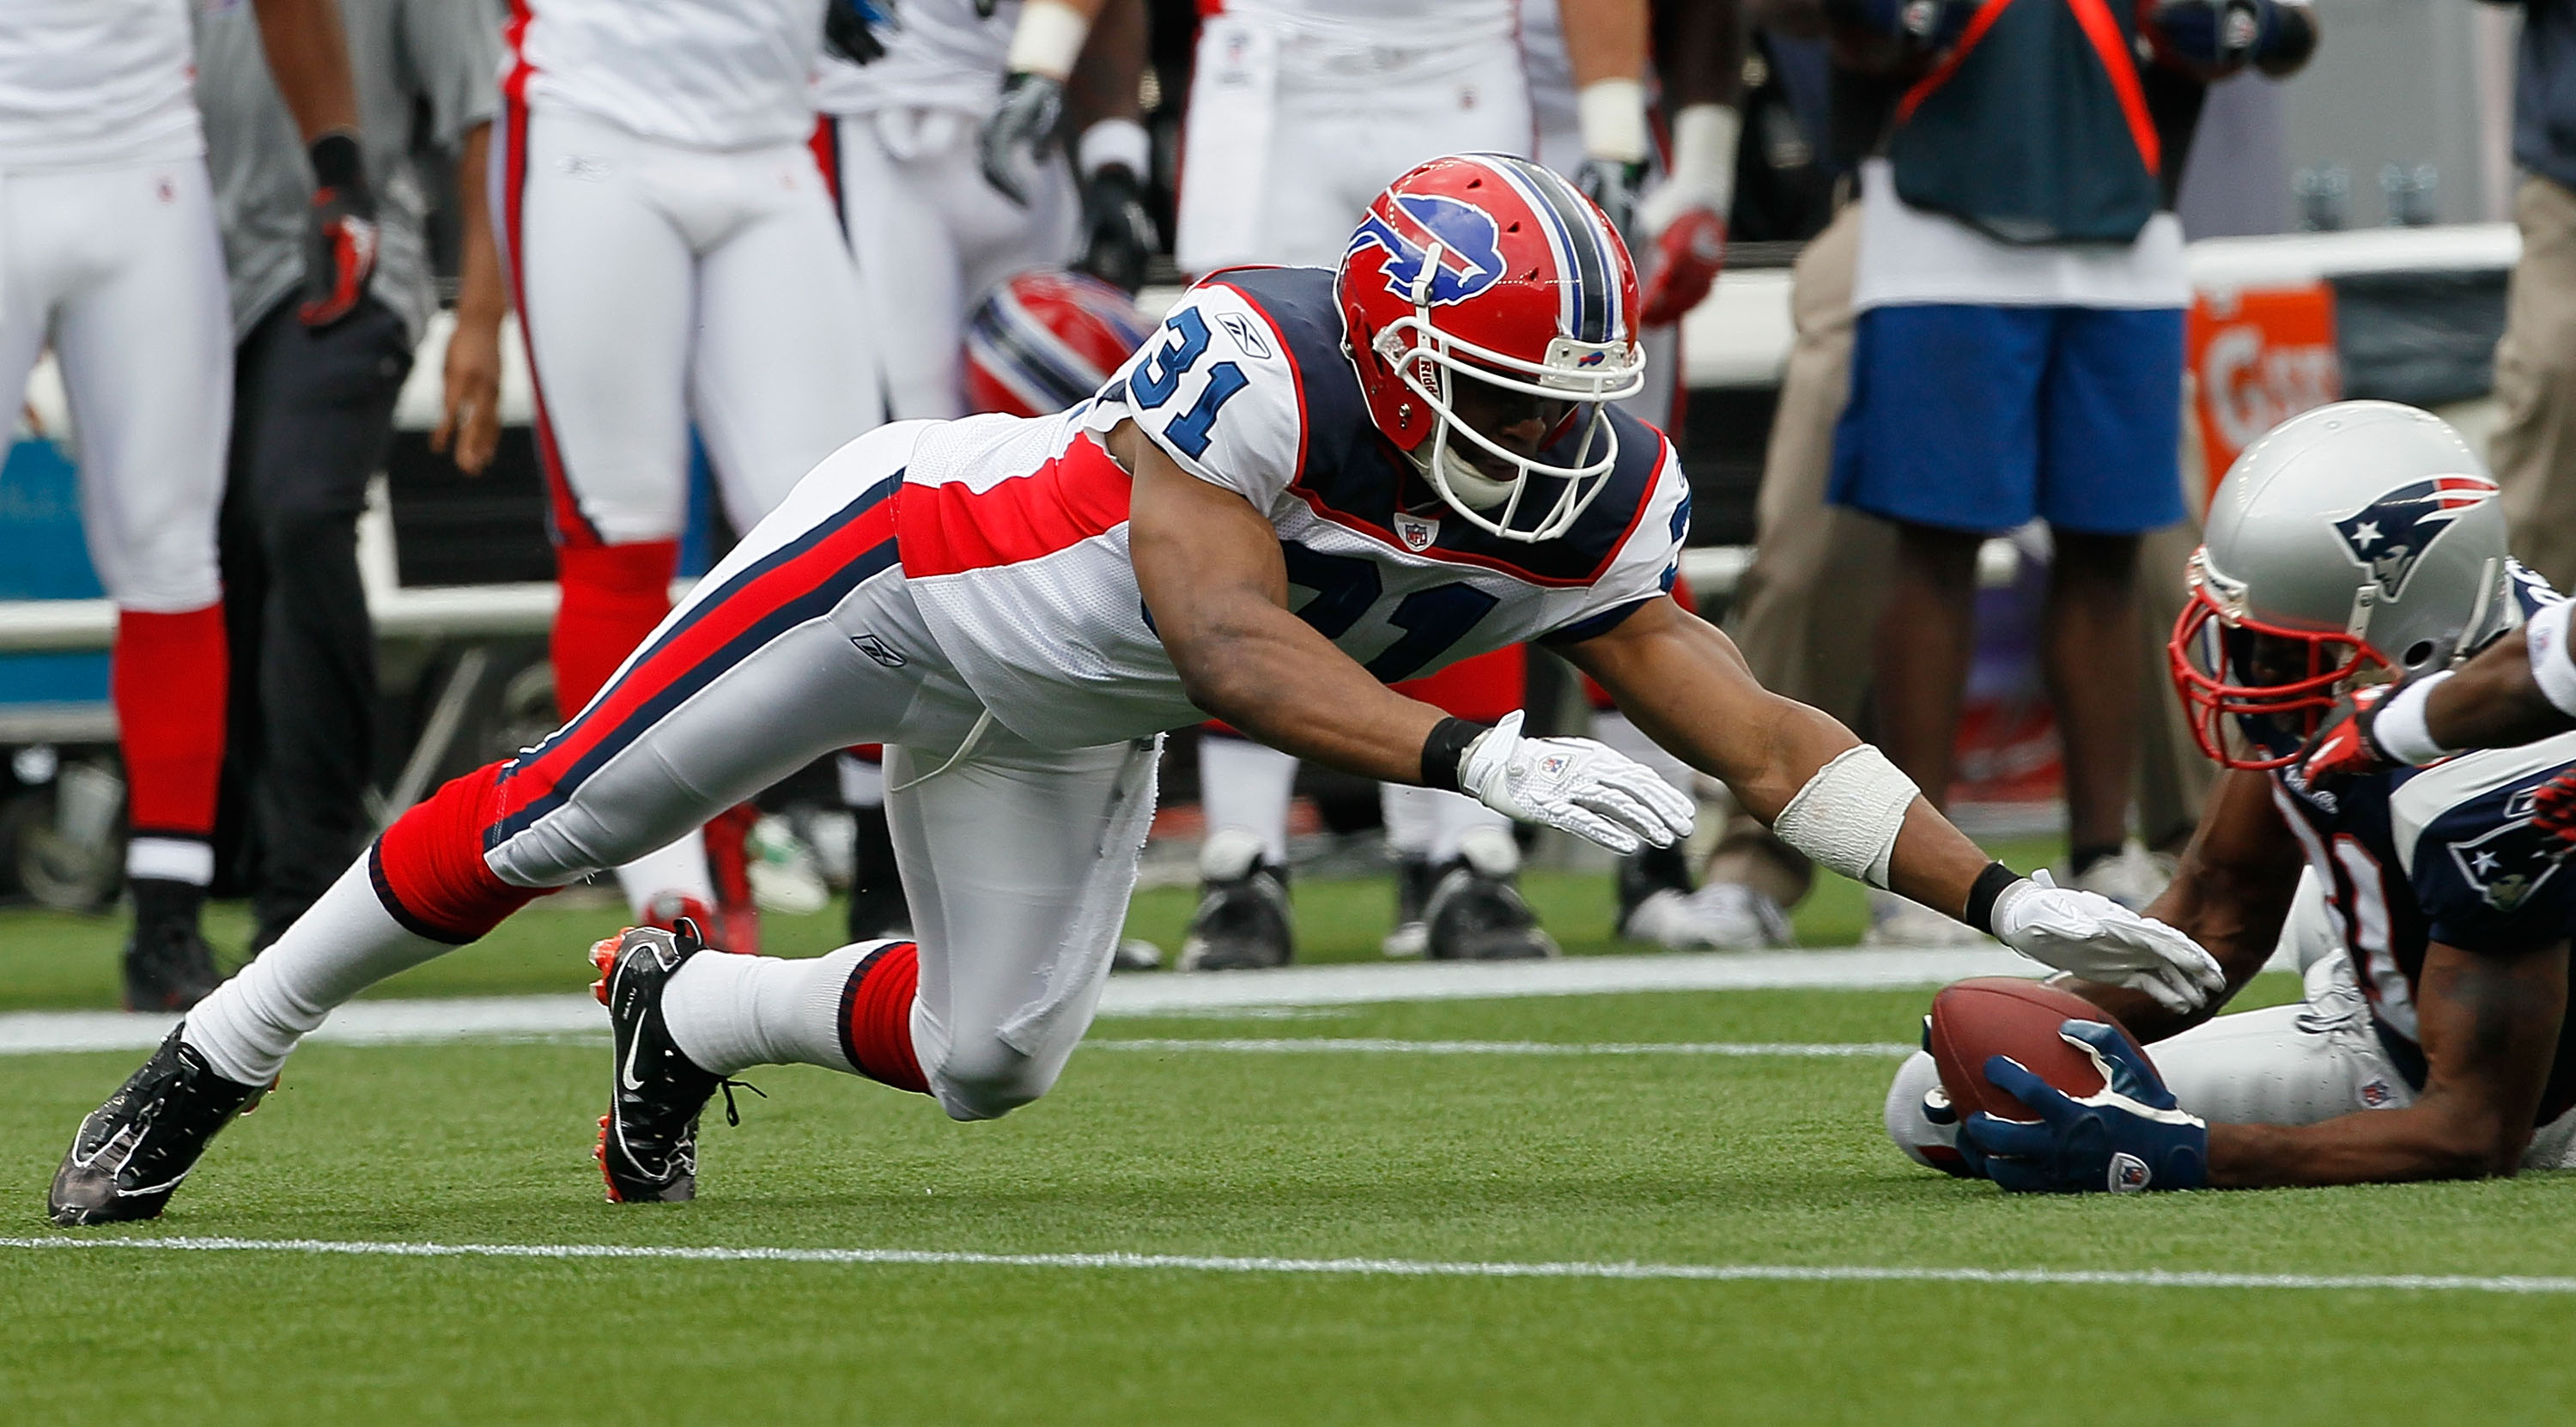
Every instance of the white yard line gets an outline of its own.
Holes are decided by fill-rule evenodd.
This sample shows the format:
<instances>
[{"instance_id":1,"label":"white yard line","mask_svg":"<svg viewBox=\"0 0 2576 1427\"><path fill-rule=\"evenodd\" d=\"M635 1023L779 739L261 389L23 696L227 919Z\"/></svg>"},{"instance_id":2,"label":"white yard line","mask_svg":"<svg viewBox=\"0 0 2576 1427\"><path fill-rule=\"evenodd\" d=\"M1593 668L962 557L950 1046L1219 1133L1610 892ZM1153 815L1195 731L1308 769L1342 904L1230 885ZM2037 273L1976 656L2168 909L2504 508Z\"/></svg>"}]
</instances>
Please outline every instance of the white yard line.
<instances>
[{"instance_id":1,"label":"white yard line","mask_svg":"<svg viewBox=\"0 0 2576 1427\"><path fill-rule=\"evenodd\" d=\"M1161 1052L1302 1053L1385 1053L1434 1055L1567 1056L1638 1056L1661 1055L1739 1057L1870 1058L1905 1057L1917 1047L1896 1042L1773 1043L1745 1042L1599 1043L1463 1040L1411 1040L1387 1038L1092 1038L1085 1040L1084 1049Z\"/></svg>"},{"instance_id":2,"label":"white yard line","mask_svg":"<svg viewBox=\"0 0 2576 1427\"><path fill-rule=\"evenodd\" d=\"M942 1266L1445 1278L1652 1280L1815 1283L1902 1282L2093 1287L2576 1294L2576 1277L2509 1275L2359 1275L1847 1265L1744 1265L1571 1261L1543 1262L1205 1256L1129 1253L996 1253L894 1249L463 1243L248 1239L219 1237L87 1238L65 1237L0 1237L0 1250L119 1250L157 1252L268 1253L396 1257L783 1263L855 1266Z\"/></svg>"},{"instance_id":3,"label":"white yard line","mask_svg":"<svg viewBox=\"0 0 2576 1427\"><path fill-rule=\"evenodd\" d=\"M1116 976L1107 984L1100 1016L1233 1016L1258 1009L1645 992L1781 989L1874 989L1936 986L1975 975L2039 975L2043 967L1998 947L1940 950L1839 950L1578 957L1543 962L1331 965L1197 975L1166 973ZM593 998L576 995L355 1002L338 1010L311 1039L318 1043L365 1045L598 1034L605 1030L604 1013ZM149 1049L165 1036L176 1017L98 1012L0 1013L0 1055Z\"/></svg>"}]
</instances>

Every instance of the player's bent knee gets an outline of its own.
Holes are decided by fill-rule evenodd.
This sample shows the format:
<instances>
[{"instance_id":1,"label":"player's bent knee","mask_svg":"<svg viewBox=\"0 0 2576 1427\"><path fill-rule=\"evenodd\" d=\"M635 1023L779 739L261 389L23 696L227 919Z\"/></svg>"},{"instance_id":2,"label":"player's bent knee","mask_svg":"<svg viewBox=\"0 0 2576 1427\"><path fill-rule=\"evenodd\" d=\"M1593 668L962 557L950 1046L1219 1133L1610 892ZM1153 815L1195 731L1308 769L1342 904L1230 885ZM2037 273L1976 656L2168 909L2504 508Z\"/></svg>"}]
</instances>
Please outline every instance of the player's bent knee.
<instances>
[{"instance_id":1,"label":"player's bent knee","mask_svg":"<svg viewBox=\"0 0 2576 1427\"><path fill-rule=\"evenodd\" d=\"M458 945L477 939L542 891L505 883L491 871L484 858L484 834L499 806L498 775L504 765L495 763L458 777L398 818L368 851L370 874L381 901L396 920L418 935Z\"/></svg>"},{"instance_id":2,"label":"player's bent knee","mask_svg":"<svg viewBox=\"0 0 2576 1427\"><path fill-rule=\"evenodd\" d=\"M1893 1143L1915 1163L1964 1176L1967 1167L1956 1146L1956 1120L1941 1089L1935 1061L1929 1053L1917 1051L1902 1064L1891 1084L1884 1107L1884 1124Z\"/></svg>"},{"instance_id":3,"label":"player's bent knee","mask_svg":"<svg viewBox=\"0 0 2576 1427\"><path fill-rule=\"evenodd\" d=\"M1043 1096L1054 1086L1061 1064L1044 1064L994 1040L977 1047L959 1047L929 1078L932 1092L952 1119L968 1121L998 1118Z\"/></svg>"}]
</instances>

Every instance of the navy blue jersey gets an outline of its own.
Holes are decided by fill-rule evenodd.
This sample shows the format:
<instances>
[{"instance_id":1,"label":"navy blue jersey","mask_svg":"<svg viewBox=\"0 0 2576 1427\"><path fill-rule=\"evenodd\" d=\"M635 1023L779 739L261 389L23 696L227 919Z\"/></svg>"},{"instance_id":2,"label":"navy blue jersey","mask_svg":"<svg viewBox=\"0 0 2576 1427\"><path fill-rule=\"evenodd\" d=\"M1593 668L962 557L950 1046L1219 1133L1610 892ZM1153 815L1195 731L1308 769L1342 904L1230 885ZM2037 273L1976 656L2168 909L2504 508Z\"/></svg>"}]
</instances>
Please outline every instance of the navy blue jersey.
<instances>
[{"instance_id":1,"label":"navy blue jersey","mask_svg":"<svg viewBox=\"0 0 2576 1427\"><path fill-rule=\"evenodd\" d=\"M2536 788L2576 763L2576 733L2520 747L2476 752L2421 769L2409 768L2309 788L2288 769L2272 775L2274 797L2327 893L2327 904L2383 1036L2401 1066L2420 1089L2423 1063L2417 1040L2416 991L2427 945L2435 941L2471 953L2517 954L2568 940L2576 931L2576 870L2561 866L2557 846L2530 822ZM2576 1034L2564 1031L2542 1106L2543 1122L2576 1105ZM2516 580L2527 611L2550 595L2534 578Z\"/></svg>"}]
</instances>

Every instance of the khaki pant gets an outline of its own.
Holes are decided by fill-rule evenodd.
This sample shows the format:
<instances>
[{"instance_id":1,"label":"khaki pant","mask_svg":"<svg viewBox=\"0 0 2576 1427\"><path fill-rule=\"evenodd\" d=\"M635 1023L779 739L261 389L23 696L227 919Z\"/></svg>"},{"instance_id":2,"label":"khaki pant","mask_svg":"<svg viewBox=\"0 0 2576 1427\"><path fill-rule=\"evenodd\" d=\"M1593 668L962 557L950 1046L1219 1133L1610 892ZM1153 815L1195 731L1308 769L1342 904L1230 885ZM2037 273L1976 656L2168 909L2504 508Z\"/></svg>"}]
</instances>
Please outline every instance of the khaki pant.
<instances>
[{"instance_id":1,"label":"khaki pant","mask_svg":"<svg viewBox=\"0 0 2576 1427\"><path fill-rule=\"evenodd\" d=\"M1836 425L1848 395L1855 320L1852 298L1859 233L1859 204L1847 203L1796 260L1791 297L1794 340L1785 369L1758 497L1756 553L1738 588L1729 623L1755 675L1768 688L1857 725L1871 674L1872 642L1895 563L1895 528L1875 517L1827 503ZM2186 414L2183 465L2191 521L2147 536L2141 541L2141 651L2149 663L2148 689L2163 691L2141 708L2139 814L2145 835L2160 839L2193 823L2215 773L2191 742L2166 672L2165 643L2183 602L2182 567L2199 540L2202 477L2195 425ZM1787 904L1803 896L1812 877L1806 861L1746 815L1732 818L1708 869L1711 879L1746 883Z\"/></svg>"},{"instance_id":2,"label":"khaki pant","mask_svg":"<svg viewBox=\"0 0 2576 1427\"><path fill-rule=\"evenodd\" d=\"M2514 213L2524 246L2510 283L2507 323L2496 353L2494 387L2501 415L2490 441L2490 459L2502 490L2514 554L2562 590L2576 577L2576 193L2547 178L2527 176L2517 191Z\"/></svg>"}]
</instances>

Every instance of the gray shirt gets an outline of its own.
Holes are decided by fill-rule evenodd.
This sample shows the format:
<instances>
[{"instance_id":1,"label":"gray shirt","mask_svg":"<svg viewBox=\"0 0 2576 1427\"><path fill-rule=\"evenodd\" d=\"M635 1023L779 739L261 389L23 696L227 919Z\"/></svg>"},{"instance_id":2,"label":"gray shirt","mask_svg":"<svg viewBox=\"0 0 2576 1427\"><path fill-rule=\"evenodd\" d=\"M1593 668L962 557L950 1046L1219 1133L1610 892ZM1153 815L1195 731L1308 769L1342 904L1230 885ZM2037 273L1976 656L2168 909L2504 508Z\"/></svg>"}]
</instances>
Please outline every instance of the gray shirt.
<instances>
[{"instance_id":1,"label":"gray shirt","mask_svg":"<svg viewBox=\"0 0 2576 1427\"><path fill-rule=\"evenodd\" d=\"M416 341L435 307L424 221L427 205L422 164L453 162L466 132L492 118L497 105L498 27L488 5L462 0L340 0L358 101L365 168L378 205L380 253L370 292L402 317ZM223 235L237 342L301 285L305 217L313 185L304 145L267 68L255 15L247 0L202 0L197 31L197 94Z\"/></svg>"}]
</instances>

